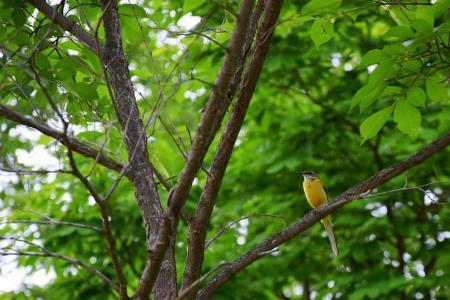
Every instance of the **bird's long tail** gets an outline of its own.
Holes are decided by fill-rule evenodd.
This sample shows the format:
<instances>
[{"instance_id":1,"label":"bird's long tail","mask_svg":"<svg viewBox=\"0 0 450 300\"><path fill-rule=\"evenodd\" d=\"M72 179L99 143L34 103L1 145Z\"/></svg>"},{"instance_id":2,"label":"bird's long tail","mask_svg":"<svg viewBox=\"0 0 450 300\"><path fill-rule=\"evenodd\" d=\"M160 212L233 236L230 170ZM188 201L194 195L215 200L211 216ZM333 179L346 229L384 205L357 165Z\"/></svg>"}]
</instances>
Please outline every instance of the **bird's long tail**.
<instances>
[{"instance_id":1,"label":"bird's long tail","mask_svg":"<svg viewBox=\"0 0 450 300\"><path fill-rule=\"evenodd\" d=\"M335 238L333 231L331 220L330 216L328 216L320 221L323 223L327 233L332 249L333 252L335 256L338 256L338 251Z\"/></svg>"}]
</instances>

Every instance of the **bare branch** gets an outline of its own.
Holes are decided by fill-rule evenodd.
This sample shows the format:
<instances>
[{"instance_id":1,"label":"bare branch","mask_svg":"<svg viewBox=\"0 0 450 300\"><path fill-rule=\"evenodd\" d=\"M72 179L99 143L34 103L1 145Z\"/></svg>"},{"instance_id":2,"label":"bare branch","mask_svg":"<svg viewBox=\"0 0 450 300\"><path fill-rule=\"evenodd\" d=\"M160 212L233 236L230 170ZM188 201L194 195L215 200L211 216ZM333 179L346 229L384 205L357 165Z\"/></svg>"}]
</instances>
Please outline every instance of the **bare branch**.
<instances>
[{"instance_id":1,"label":"bare branch","mask_svg":"<svg viewBox=\"0 0 450 300\"><path fill-rule=\"evenodd\" d=\"M0 252L0 256L31 256L46 257L50 257L66 261L75 265L77 265L98 277L112 289L116 292L119 292L119 289L116 284L114 284L112 280L98 270L92 266L80 260L63 255L56 253L50 252L43 247L31 242L22 239L7 237L0 236L0 239L7 239L25 243L31 246L36 247L44 252L38 252L22 251L12 250L15 252Z\"/></svg>"},{"instance_id":2,"label":"bare branch","mask_svg":"<svg viewBox=\"0 0 450 300\"><path fill-rule=\"evenodd\" d=\"M404 160L380 171L376 173L371 177L349 189L332 201L309 212L304 217L288 227L268 238L224 268L220 273L210 280L207 284L200 292L197 299L209 299L213 293L227 282L236 274L244 269L252 263L262 257L262 253L269 251L287 242L319 221L339 208L349 203L354 200L363 198L367 192L397 176L409 169L421 163L433 155L441 151L450 144L450 133L449 133L437 139L415 154Z\"/></svg>"},{"instance_id":3,"label":"bare branch","mask_svg":"<svg viewBox=\"0 0 450 300\"><path fill-rule=\"evenodd\" d=\"M361 199L378 197L381 196L390 194L395 193L402 192L410 190L419 190L423 192L426 192L423 188L430 186L437 185L441 185L450 184L450 182L431 182L433 183L429 183L416 186L408 187L405 185L404 187L387 191L376 193L367 193L369 194L363 196Z\"/></svg>"},{"instance_id":4,"label":"bare branch","mask_svg":"<svg viewBox=\"0 0 450 300\"><path fill-rule=\"evenodd\" d=\"M9 224L26 224L47 225L60 225L73 227L92 230L95 231L102 231L102 229L98 227L79 223L76 223L63 221L49 220L51 221L31 220L10 220L12 221L8 221L0 222L0 225Z\"/></svg>"},{"instance_id":5,"label":"bare branch","mask_svg":"<svg viewBox=\"0 0 450 300\"><path fill-rule=\"evenodd\" d=\"M228 263L221 263L214 267L205 274L198 279L194 282L188 287L180 293L176 299L176 300L180 300L186 298L186 297L192 290L197 288L201 283L213 273Z\"/></svg>"},{"instance_id":6,"label":"bare branch","mask_svg":"<svg viewBox=\"0 0 450 300\"><path fill-rule=\"evenodd\" d=\"M122 170L123 166L111 158L105 155L101 154L95 149L94 149L77 139L73 137L69 136L67 140L64 139L64 133L60 131L43 124L36 121L32 118L22 115L2 104L0 104L0 116L11 121L33 128L39 131L45 135L52 137L59 142L67 147L70 147L73 151L78 153L84 156L96 159L97 158L98 163L109 169L119 172Z\"/></svg>"},{"instance_id":7,"label":"bare branch","mask_svg":"<svg viewBox=\"0 0 450 300\"><path fill-rule=\"evenodd\" d=\"M227 230L231 227L243 220L248 219L249 219L254 216L259 217L266 217L277 218L286 221L292 219L285 217L271 214L257 213L253 213L239 218L229 223L225 226L220 229L210 240L206 241L204 248L206 249L207 248L219 237Z\"/></svg>"},{"instance_id":8,"label":"bare branch","mask_svg":"<svg viewBox=\"0 0 450 300\"><path fill-rule=\"evenodd\" d=\"M211 175L207 177L205 187L200 198L199 204L195 214L193 228L189 234L189 247L182 288L188 286L200 276L204 257L205 239L209 222L220 188L229 161L237 138L242 125L251 99L264 63L265 58L268 52L273 32L275 28L282 5L282 1L269 1L266 7L263 20L259 29L251 59L246 70L239 88L238 96L229 118L215 155L210 171ZM255 19L253 21L255 28L258 21L260 13L264 6L263 1L260 1L255 12ZM249 33L249 41L246 46L247 50L251 47L254 31ZM192 293L190 298L194 298L194 293Z\"/></svg>"},{"instance_id":9,"label":"bare branch","mask_svg":"<svg viewBox=\"0 0 450 300\"><path fill-rule=\"evenodd\" d=\"M129 299L127 292L127 284L126 280L117 251L115 247L115 238L112 232L110 225L110 216L108 212L107 202L103 200L89 181L86 177L82 175L77 166L74 159L72 151L70 147L68 147L68 151L67 153L69 160L73 173L82 183L93 197L99 208L102 219L103 225L103 232L106 239L108 243L108 250L113 263L114 268L120 285L119 288L119 292L122 299ZM65 125L65 137L66 143L68 139L66 134L67 132L67 125Z\"/></svg>"},{"instance_id":10,"label":"bare branch","mask_svg":"<svg viewBox=\"0 0 450 300\"><path fill-rule=\"evenodd\" d=\"M205 155L216 133L220 126L229 104L234 94L233 87L230 87L230 83L236 74L242 66L241 63L244 56L243 45L244 47L246 29L249 23L254 0L245 0L241 2L238 16L228 49L222 67L207 103L199 125L197 129L195 138L180 177L169 199L169 208L165 213L159 229L157 239L151 250L151 254L147 263L136 294L136 299L147 299L152 289L158 273L167 248L168 248L170 239L174 237L174 234L181 210L188 196L193 180L201 166Z\"/></svg>"},{"instance_id":11,"label":"bare branch","mask_svg":"<svg viewBox=\"0 0 450 300\"><path fill-rule=\"evenodd\" d=\"M11 173L26 175L38 174L41 175L56 173L71 173L71 171L67 170L57 169L59 170L31 170L12 168L8 168L0 167L0 171L4 172Z\"/></svg>"},{"instance_id":12,"label":"bare branch","mask_svg":"<svg viewBox=\"0 0 450 300\"><path fill-rule=\"evenodd\" d=\"M27 1L42 13L53 22L58 25L64 30L69 32L85 45L92 51L96 53L98 48L100 48L100 52L103 56L104 47L100 45L97 45L95 38L85 31L77 24L64 16L55 10L54 8L47 4L45 0L29 0Z\"/></svg>"}]
</instances>

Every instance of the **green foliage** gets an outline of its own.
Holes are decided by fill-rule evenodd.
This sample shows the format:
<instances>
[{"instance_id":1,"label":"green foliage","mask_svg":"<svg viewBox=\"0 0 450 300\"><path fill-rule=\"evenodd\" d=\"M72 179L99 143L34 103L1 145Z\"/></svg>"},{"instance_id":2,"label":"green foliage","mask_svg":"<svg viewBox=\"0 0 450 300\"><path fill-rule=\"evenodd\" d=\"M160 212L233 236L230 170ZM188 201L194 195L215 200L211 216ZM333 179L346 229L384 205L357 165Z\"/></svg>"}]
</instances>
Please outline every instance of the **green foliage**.
<instances>
[{"instance_id":1,"label":"green foliage","mask_svg":"<svg viewBox=\"0 0 450 300\"><path fill-rule=\"evenodd\" d=\"M366 119L362 124L360 129L362 137L363 137L363 141L367 140L375 136L385 124L389 118L393 110L392 106L383 109L375 113ZM401 113L404 113L397 107L400 105L397 105L396 110L396 116ZM399 118L396 117L400 125Z\"/></svg>"},{"instance_id":2,"label":"green foliage","mask_svg":"<svg viewBox=\"0 0 450 300\"><path fill-rule=\"evenodd\" d=\"M225 261L232 261L272 234L280 230L310 210L301 192L299 170L313 169L321 175L331 199L380 169L405 158L449 130L449 67L450 1L438 1L432 5L415 5L392 2L313 0L307 1L286 1L263 71L224 180L207 236L208 240L228 224L244 216L251 216L226 230L206 250L203 274ZM333 214L333 223L341 256L334 259L320 223L250 266L217 292L214 299L302 299L307 289L318 299L392 299L420 297L447 300L450 294L449 189L450 173L448 149L381 187L379 191L433 183L425 187L353 202ZM170 184L174 183L184 164L186 153L224 56L224 49L203 36L227 46L235 17L228 11L237 11L239 1L146 1L141 7L121 0L120 9L124 47L135 86L141 118L147 129L149 158ZM26 1L1 1L0 9L0 103L28 117L55 128L62 129L48 96L70 122L69 132L82 141L123 163L127 163L126 150L100 62L96 55L33 9ZM52 220L84 224L90 227L102 227L98 209L81 183L69 174L37 174L17 176L0 172L0 222L18 220L45 221ZM93 266L112 279L115 275L102 232L54 223L46 224L0 224L0 236L18 237L37 242L49 251L76 258ZM19 266L55 271L56 278L45 287L25 286L18 293L3 293L0 299L116 299L116 295L95 276L65 261L31 256L18 257ZM147 257L144 229L131 185L123 178L109 201L112 228L130 291L136 288ZM3 118L0 122L0 166L27 169L70 169L65 148L50 138ZM119 174L76 154L76 164L102 196L108 192ZM92 34L102 16L101 6L90 0L69 0L70 18ZM180 284L186 253L187 225L181 222L176 246L178 280ZM189 213L193 214L207 176L205 172L199 172L186 205ZM204 23L191 29L180 25L180 19L189 14L205 18ZM33 155L40 163L48 154L55 162L51 165L31 165L23 154ZM204 167L209 168L218 141L217 137L207 155ZM14 250L38 251L35 246L9 243ZM159 184L160 200L165 207L168 192ZM103 43L104 29L98 26L98 37ZM38 84L36 72L44 88Z\"/></svg>"},{"instance_id":3,"label":"green foliage","mask_svg":"<svg viewBox=\"0 0 450 300\"><path fill-rule=\"evenodd\" d=\"M379 106L391 105L396 102L396 108L394 116L400 130L413 137L420 126L421 115L420 111L406 102L396 100L393 96L399 97L406 94L409 102L416 106L425 106L425 99L422 90L426 89L428 97L433 101L449 101L449 75L448 70L450 66L447 55L440 53L448 49L447 41L449 33L448 8L450 8L450 1L442 0L429 7L425 6L404 6L402 11L397 7L393 7L390 11L391 17L396 24L392 26L385 36L393 39L381 49L372 49L363 56L360 67L364 68L377 63L376 69L370 75L368 81L353 97L352 108L359 104L361 113L367 108L379 102ZM387 85L397 88L395 95L383 93ZM387 121L382 117L377 124L371 123L380 130ZM360 128L363 138L367 137Z\"/></svg>"},{"instance_id":4,"label":"green foliage","mask_svg":"<svg viewBox=\"0 0 450 300\"><path fill-rule=\"evenodd\" d=\"M332 39L335 33L333 27L332 23L328 20L317 19L312 26L310 33L312 39L317 48L318 48L323 44Z\"/></svg>"},{"instance_id":5,"label":"green foliage","mask_svg":"<svg viewBox=\"0 0 450 300\"><path fill-rule=\"evenodd\" d=\"M418 131L421 121L421 115L419 110L412 104L405 100L397 102L394 113L394 118L397 123L399 129L403 132L413 137L417 135Z\"/></svg>"}]
</instances>

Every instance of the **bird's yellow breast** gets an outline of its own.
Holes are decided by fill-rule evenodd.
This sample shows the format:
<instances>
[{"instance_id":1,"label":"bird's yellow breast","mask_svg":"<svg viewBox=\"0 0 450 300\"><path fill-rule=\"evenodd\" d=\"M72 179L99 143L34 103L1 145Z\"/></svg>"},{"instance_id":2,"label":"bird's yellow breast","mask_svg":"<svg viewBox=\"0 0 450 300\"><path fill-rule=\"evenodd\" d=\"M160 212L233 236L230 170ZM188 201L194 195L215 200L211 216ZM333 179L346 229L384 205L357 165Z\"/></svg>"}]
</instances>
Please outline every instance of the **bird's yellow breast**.
<instances>
[{"instance_id":1,"label":"bird's yellow breast","mask_svg":"<svg viewBox=\"0 0 450 300\"><path fill-rule=\"evenodd\" d=\"M304 181L303 184L303 188L307 199L310 205L314 208L324 204L328 202L327 196L322 183L320 179L316 178L311 181Z\"/></svg>"}]
</instances>

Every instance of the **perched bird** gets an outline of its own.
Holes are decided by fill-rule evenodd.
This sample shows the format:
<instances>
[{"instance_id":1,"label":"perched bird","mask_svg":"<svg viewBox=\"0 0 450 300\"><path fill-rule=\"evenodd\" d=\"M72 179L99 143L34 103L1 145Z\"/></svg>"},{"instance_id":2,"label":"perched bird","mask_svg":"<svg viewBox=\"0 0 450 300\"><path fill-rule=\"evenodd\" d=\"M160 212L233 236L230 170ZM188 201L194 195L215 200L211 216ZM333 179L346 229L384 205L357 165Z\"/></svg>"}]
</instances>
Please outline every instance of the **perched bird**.
<instances>
[{"instance_id":1,"label":"perched bird","mask_svg":"<svg viewBox=\"0 0 450 300\"><path fill-rule=\"evenodd\" d=\"M302 174L304 179L303 184L303 189L308 202L314 209L329 202L326 191L320 178L317 174L312 171L304 171L300 173ZM333 252L335 256L338 256L338 251L335 238L332 227L331 217L328 216L321 220L322 224L323 223L330 241Z\"/></svg>"}]
</instances>

